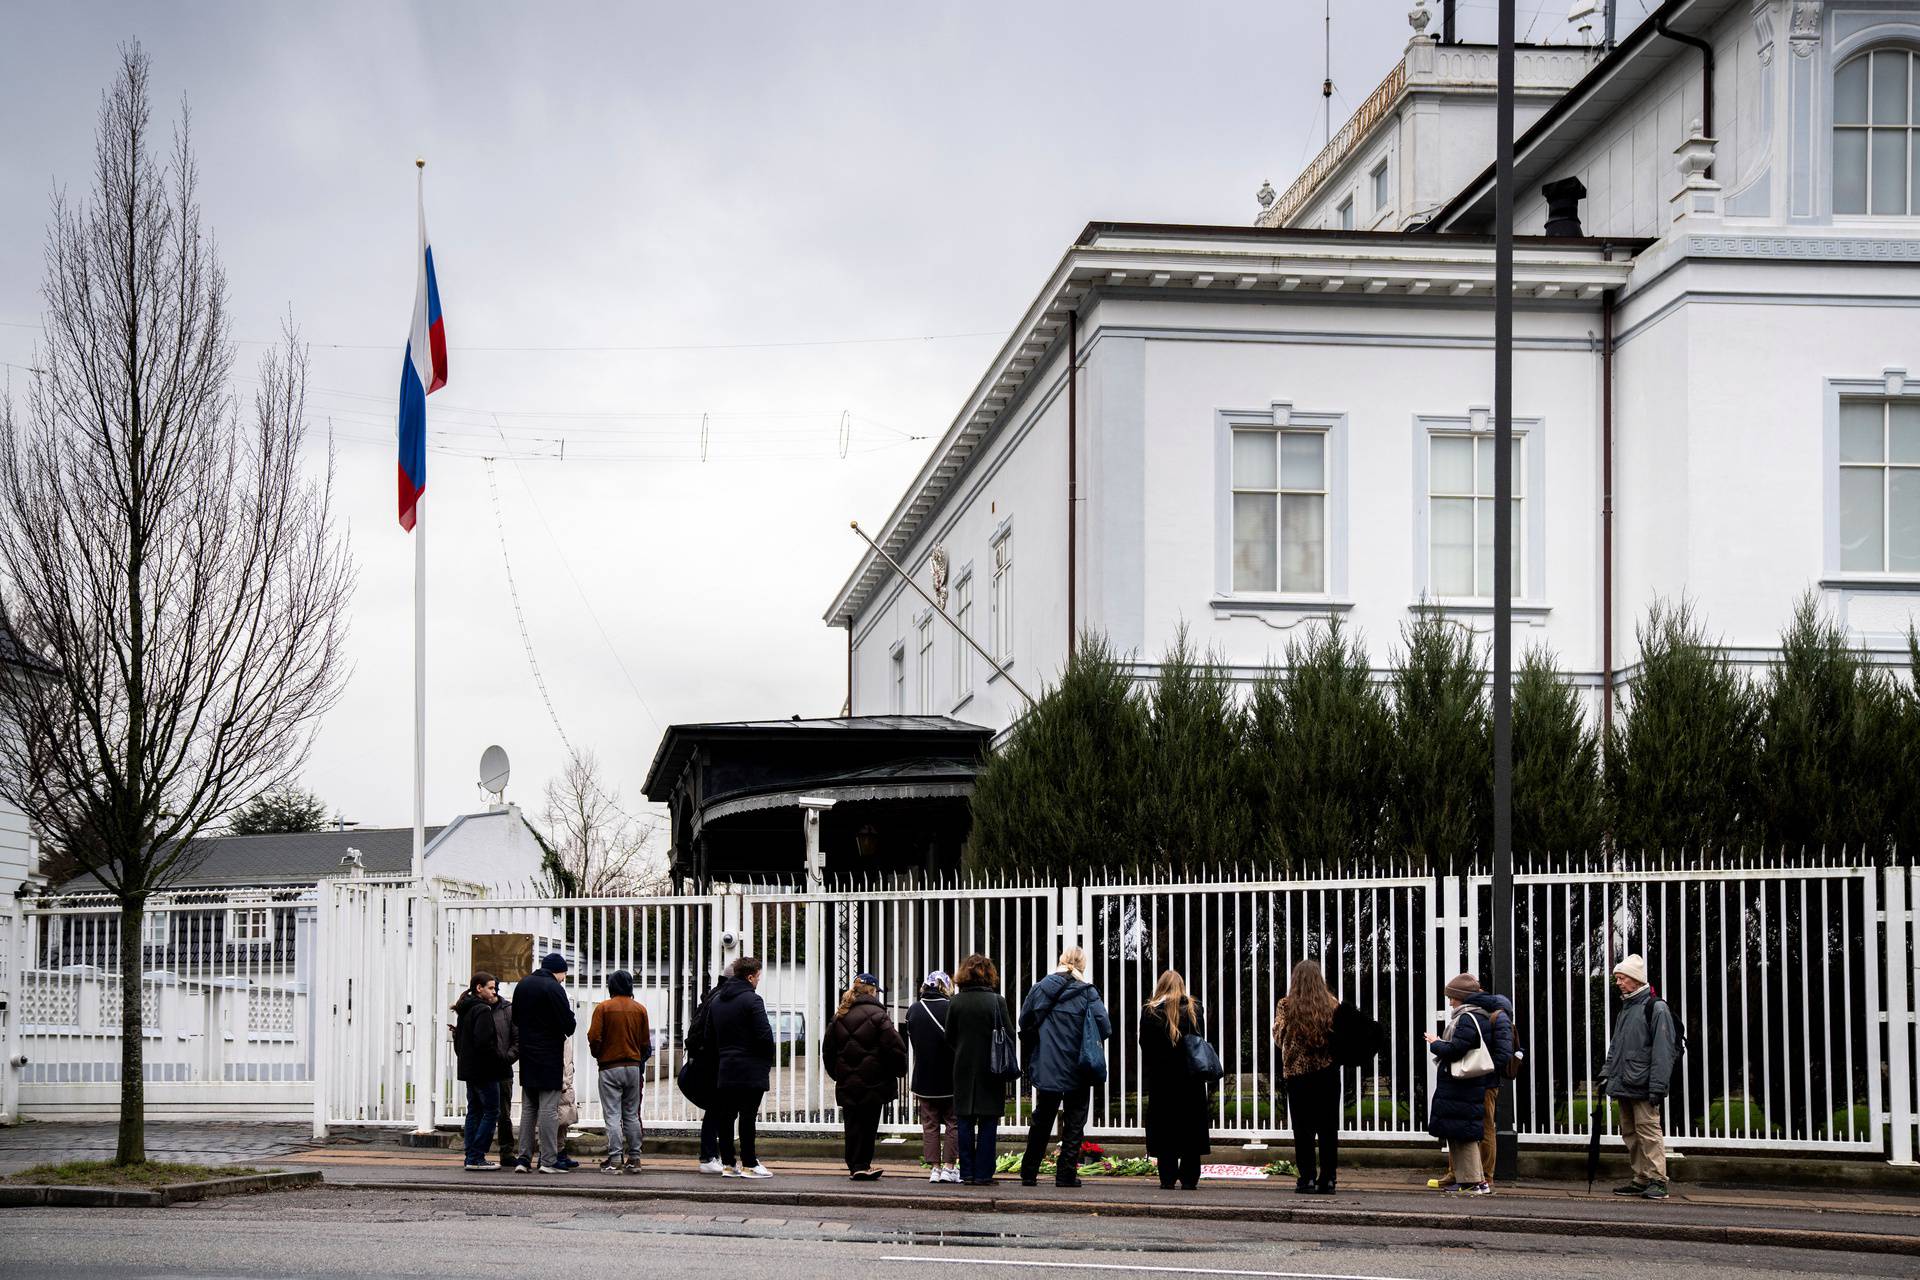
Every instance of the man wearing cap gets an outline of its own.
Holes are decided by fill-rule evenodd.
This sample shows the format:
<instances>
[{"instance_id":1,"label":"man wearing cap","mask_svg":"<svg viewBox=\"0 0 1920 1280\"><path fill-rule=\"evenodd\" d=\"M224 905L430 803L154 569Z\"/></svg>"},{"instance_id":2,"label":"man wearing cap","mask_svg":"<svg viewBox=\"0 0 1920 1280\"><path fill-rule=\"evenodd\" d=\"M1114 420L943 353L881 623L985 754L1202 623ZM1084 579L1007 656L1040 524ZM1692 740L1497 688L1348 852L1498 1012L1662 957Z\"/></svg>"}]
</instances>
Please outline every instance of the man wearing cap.
<instances>
[{"instance_id":1,"label":"man wearing cap","mask_svg":"<svg viewBox=\"0 0 1920 1280\"><path fill-rule=\"evenodd\" d=\"M512 1017L520 1048L520 1069L523 1098L517 1172L566 1173L560 1150L559 1112L565 1081L565 1049L578 1024L563 984L568 968L565 958L557 952L544 956L539 969L518 982L514 995ZM532 1158L536 1134L539 1158L536 1164Z\"/></svg>"},{"instance_id":2,"label":"man wearing cap","mask_svg":"<svg viewBox=\"0 0 1920 1280\"><path fill-rule=\"evenodd\" d=\"M1616 966L1612 975L1622 998L1603 1071L1606 1094L1619 1103L1620 1129L1632 1172L1632 1181L1615 1189L1616 1194L1663 1201L1669 1194L1661 1108L1667 1095L1676 1058L1676 1028L1669 1006L1651 991L1644 958L1633 953Z\"/></svg>"}]
</instances>

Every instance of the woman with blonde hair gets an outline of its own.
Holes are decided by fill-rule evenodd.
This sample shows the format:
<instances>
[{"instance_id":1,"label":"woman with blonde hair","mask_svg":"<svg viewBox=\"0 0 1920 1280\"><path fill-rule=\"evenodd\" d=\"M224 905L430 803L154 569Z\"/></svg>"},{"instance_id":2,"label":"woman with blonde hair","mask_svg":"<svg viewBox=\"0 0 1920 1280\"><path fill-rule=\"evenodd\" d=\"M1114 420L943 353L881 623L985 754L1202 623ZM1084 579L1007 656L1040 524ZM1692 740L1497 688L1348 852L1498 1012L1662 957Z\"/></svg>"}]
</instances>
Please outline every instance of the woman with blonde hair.
<instances>
[{"instance_id":1,"label":"woman with blonde hair","mask_svg":"<svg viewBox=\"0 0 1920 1280\"><path fill-rule=\"evenodd\" d=\"M1146 1099L1145 1128L1147 1154L1156 1159L1162 1190L1197 1188L1202 1156L1209 1152L1208 1081L1190 1068L1183 1040L1189 1037L1206 1038L1204 1010L1189 994L1182 974L1170 968L1160 976L1149 1001L1141 1010L1136 1039L1141 1052Z\"/></svg>"},{"instance_id":2,"label":"woman with blonde hair","mask_svg":"<svg viewBox=\"0 0 1920 1280\"><path fill-rule=\"evenodd\" d=\"M1107 1078L1104 1044L1112 1035L1111 1021L1097 989L1087 980L1087 955L1077 945L1062 952L1057 969L1033 987L1022 1004L1019 1020L1026 1080L1037 1093L1021 1167L1021 1181L1024 1186L1035 1186L1056 1115L1061 1115L1061 1154L1057 1163L1056 1186L1081 1187L1078 1166L1093 1085Z\"/></svg>"},{"instance_id":3,"label":"woman with blonde hair","mask_svg":"<svg viewBox=\"0 0 1920 1280\"><path fill-rule=\"evenodd\" d=\"M1319 963L1302 959L1292 970L1287 994L1277 1003L1272 1034L1278 1048L1286 1084L1290 1119L1294 1134L1298 1178L1295 1192L1302 1194L1334 1194L1337 1175L1340 1104L1340 1075L1335 1056L1336 1026L1343 1006L1329 989Z\"/></svg>"},{"instance_id":4,"label":"woman with blonde hair","mask_svg":"<svg viewBox=\"0 0 1920 1280\"><path fill-rule=\"evenodd\" d=\"M879 998L881 989L874 974L858 973L840 1002L836 1015L823 1040L822 1060L827 1073L836 1083L836 1100L843 1113L846 1163L852 1180L870 1181L882 1175L871 1166L882 1108L897 1095L899 1078L906 1074L908 1063L907 1047Z\"/></svg>"}]
</instances>

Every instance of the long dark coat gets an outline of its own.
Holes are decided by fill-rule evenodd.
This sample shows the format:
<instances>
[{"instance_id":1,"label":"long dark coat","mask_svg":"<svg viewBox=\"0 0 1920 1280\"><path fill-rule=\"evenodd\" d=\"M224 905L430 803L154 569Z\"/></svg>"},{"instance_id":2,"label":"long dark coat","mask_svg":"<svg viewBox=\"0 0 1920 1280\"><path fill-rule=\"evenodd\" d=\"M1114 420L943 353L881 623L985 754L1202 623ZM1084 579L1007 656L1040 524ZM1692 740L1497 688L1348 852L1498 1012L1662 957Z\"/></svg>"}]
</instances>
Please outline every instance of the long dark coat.
<instances>
[{"instance_id":1,"label":"long dark coat","mask_svg":"<svg viewBox=\"0 0 1920 1280\"><path fill-rule=\"evenodd\" d=\"M716 1066L715 1082L718 1088L768 1090L776 1050L772 1029L763 1002L752 983L743 978L729 977L714 991L708 1015L710 1037L715 1050Z\"/></svg>"},{"instance_id":2,"label":"long dark coat","mask_svg":"<svg viewBox=\"0 0 1920 1280\"><path fill-rule=\"evenodd\" d=\"M494 1014L494 1006L469 990L462 994L455 1006L457 1022L454 1032L454 1046L457 1067L456 1078L461 1081L497 1082L510 1073L510 1063L503 1050L503 1042Z\"/></svg>"},{"instance_id":3,"label":"long dark coat","mask_svg":"<svg viewBox=\"0 0 1920 1280\"><path fill-rule=\"evenodd\" d=\"M1207 1082L1189 1073L1184 1045L1169 1039L1165 1006L1147 1006L1141 1011L1136 1040L1141 1051L1146 1102L1145 1117L1146 1148L1149 1155L1164 1160L1210 1152L1209 1129L1209 1092ZM1180 1034L1206 1036L1204 1012L1196 1002L1191 1013L1181 1013Z\"/></svg>"},{"instance_id":4,"label":"long dark coat","mask_svg":"<svg viewBox=\"0 0 1920 1280\"><path fill-rule=\"evenodd\" d=\"M994 989L983 984L964 984L951 1000L948 1011L947 1032L952 1054L952 1080L956 1115L974 1119L1003 1117L1012 1083L994 1079L989 1072L996 1014L1010 1036L1016 1035L1016 1025L1009 1003Z\"/></svg>"},{"instance_id":5,"label":"long dark coat","mask_svg":"<svg viewBox=\"0 0 1920 1280\"><path fill-rule=\"evenodd\" d=\"M537 1091L558 1090L564 1086L564 1046L576 1029L577 1020L563 985L546 970L536 970L518 983L512 1004L512 1021L520 1048L520 1079L523 1088Z\"/></svg>"},{"instance_id":6,"label":"long dark coat","mask_svg":"<svg viewBox=\"0 0 1920 1280\"><path fill-rule=\"evenodd\" d=\"M951 998L940 988L923 987L918 1001L911 1007L905 1020L905 1033L912 1050L910 1090L915 1096L936 1100L950 1099L953 1093L953 1053L945 1026L949 1019Z\"/></svg>"},{"instance_id":7,"label":"long dark coat","mask_svg":"<svg viewBox=\"0 0 1920 1280\"><path fill-rule=\"evenodd\" d=\"M906 1045L883 1004L873 995L858 996L845 1014L834 1019L823 1040L822 1060L829 1077L836 1081L836 1100L841 1107L880 1106L898 1096L898 1080L907 1072L908 1060Z\"/></svg>"},{"instance_id":8,"label":"long dark coat","mask_svg":"<svg viewBox=\"0 0 1920 1280\"><path fill-rule=\"evenodd\" d=\"M1427 1133L1445 1140L1478 1140L1484 1135L1485 1104L1488 1085L1486 1077L1461 1079L1452 1074L1449 1065L1478 1046L1483 1034L1494 1057L1496 1074L1505 1065L1485 1011L1472 1006L1464 1006L1457 1010L1450 1035L1428 1046L1436 1059L1437 1084L1429 1106Z\"/></svg>"}]
</instances>

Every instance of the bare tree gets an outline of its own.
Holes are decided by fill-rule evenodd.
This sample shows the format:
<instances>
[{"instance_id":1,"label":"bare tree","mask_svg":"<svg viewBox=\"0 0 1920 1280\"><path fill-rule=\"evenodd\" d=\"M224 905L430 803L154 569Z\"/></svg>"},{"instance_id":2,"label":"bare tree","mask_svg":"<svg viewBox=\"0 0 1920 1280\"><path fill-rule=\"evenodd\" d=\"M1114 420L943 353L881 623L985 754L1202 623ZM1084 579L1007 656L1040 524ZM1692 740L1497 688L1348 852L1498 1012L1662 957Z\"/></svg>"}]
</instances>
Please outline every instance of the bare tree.
<instances>
[{"instance_id":1,"label":"bare tree","mask_svg":"<svg viewBox=\"0 0 1920 1280\"><path fill-rule=\"evenodd\" d=\"M159 159L150 129L147 56L128 45L99 115L92 193L80 203L56 192L45 255L45 342L21 412L9 397L0 408L0 582L19 638L46 661L47 673L0 678L0 792L119 899L122 1039L119 1164L144 1160L140 923L147 899L185 868L194 837L242 802L288 782L305 758L318 719L341 691L345 616L355 574L331 507L332 459L317 480L301 468L306 359L289 328L285 346L263 358L250 412L242 413L228 385L234 359L224 271L202 226L186 113Z\"/></svg>"},{"instance_id":2,"label":"bare tree","mask_svg":"<svg viewBox=\"0 0 1920 1280\"><path fill-rule=\"evenodd\" d=\"M664 873L648 859L648 831L620 806L617 791L611 792L600 782L598 761L592 752L570 752L563 774L546 785L544 815L548 861L543 873L544 889L554 897L631 897L659 890Z\"/></svg>"}]
</instances>

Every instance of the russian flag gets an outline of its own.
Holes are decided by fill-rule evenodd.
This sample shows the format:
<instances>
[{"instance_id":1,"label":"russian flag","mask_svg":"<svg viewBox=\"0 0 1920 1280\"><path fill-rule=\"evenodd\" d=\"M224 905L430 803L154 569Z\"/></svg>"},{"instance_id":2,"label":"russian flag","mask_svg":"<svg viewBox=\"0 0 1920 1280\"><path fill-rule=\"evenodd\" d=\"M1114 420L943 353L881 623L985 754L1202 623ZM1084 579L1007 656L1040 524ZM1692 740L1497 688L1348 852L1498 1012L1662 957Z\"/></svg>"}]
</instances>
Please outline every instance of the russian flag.
<instances>
[{"instance_id":1,"label":"russian flag","mask_svg":"<svg viewBox=\"0 0 1920 1280\"><path fill-rule=\"evenodd\" d=\"M424 221L423 192L419 203L419 271L411 331L401 373L398 422L398 516L403 530L412 531L416 522L416 507L426 487L426 396L446 384L448 368L447 347L431 250Z\"/></svg>"}]
</instances>

